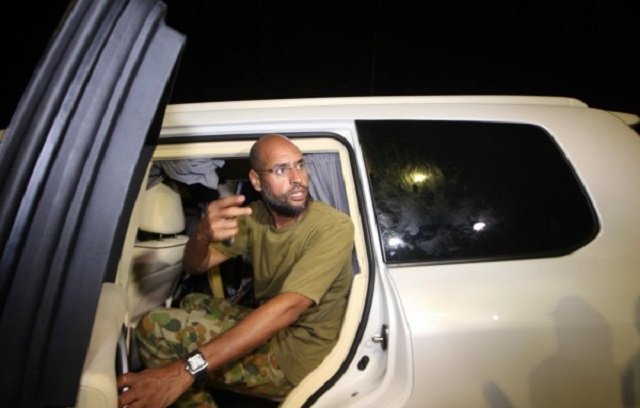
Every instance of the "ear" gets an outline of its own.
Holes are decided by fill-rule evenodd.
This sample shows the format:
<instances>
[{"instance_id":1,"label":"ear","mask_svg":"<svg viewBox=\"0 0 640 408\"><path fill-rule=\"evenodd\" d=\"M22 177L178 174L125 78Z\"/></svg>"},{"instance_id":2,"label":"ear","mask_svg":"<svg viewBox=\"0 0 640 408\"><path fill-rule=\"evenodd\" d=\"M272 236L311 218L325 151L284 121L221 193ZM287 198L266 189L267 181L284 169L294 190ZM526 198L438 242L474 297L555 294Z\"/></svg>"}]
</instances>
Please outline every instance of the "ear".
<instances>
[{"instance_id":1,"label":"ear","mask_svg":"<svg viewBox=\"0 0 640 408\"><path fill-rule=\"evenodd\" d=\"M251 169L249 172L249 178L252 185L255 191L260 192L261 190L261 183L260 178L258 174L255 170Z\"/></svg>"}]
</instances>

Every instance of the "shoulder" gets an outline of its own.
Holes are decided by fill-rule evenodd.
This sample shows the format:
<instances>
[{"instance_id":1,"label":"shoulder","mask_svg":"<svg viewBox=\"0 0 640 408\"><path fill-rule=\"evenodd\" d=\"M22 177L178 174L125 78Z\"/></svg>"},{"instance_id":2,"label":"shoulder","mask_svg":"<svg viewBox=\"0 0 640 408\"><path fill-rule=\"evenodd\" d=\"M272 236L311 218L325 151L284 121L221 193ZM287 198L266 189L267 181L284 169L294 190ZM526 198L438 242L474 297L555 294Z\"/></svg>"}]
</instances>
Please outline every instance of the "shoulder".
<instances>
[{"instance_id":1,"label":"shoulder","mask_svg":"<svg viewBox=\"0 0 640 408\"><path fill-rule=\"evenodd\" d=\"M353 230L353 224L350 216L321 201L313 201L310 206L308 216L310 223L320 225L326 228L333 229L338 228L342 229Z\"/></svg>"},{"instance_id":2,"label":"shoulder","mask_svg":"<svg viewBox=\"0 0 640 408\"><path fill-rule=\"evenodd\" d=\"M340 211L326 203L322 201L314 200L310 205L310 213L316 216L321 217L327 217L338 220L349 220L350 222L350 217L345 212Z\"/></svg>"}]
</instances>

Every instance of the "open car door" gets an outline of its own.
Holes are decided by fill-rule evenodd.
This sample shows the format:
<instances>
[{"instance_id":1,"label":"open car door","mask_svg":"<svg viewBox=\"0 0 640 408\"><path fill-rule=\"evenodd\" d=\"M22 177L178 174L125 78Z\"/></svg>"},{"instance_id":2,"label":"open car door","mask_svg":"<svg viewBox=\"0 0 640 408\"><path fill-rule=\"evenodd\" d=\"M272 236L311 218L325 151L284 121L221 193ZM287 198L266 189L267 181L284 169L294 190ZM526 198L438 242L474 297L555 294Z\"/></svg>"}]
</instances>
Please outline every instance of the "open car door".
<instances>
[{"instance_id":1,"label":"open car door","mask_svg":"<svg viewBox=\"0 0 640 408\"><path fill-rule=\"evenodd\" d=\"M0 366L4 372L0 387L0 399L4 406L38 407L74 405L102 282L113 281L132 207L157 139L166 102L185 41L184 36L164 25L165 4L156 0L79 0L71 3L16 110L0 146L0 334Z\"/></svg>"}]
</instances>

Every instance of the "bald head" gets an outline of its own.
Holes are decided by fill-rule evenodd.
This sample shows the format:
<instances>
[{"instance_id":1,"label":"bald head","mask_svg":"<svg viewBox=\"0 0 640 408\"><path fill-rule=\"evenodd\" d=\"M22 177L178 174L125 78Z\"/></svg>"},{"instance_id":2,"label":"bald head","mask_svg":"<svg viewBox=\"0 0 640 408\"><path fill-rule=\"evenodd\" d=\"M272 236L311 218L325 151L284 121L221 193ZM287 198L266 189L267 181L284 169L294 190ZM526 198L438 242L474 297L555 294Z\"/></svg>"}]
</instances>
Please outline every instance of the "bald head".
<instances>
[{"instance_id":1,"label":"bald head","mask_svg":"<svg viewBox=\"0 0 640 408\"><path fill-rule=\"evenodd\" d=\"M268 160L269 153L282 149L292 149L299 150L286 136L279 134L273 133L264 135L255 142L250 151L250 164L252 169L261 169L265 167Z\"/></svg>"}]
</instances>

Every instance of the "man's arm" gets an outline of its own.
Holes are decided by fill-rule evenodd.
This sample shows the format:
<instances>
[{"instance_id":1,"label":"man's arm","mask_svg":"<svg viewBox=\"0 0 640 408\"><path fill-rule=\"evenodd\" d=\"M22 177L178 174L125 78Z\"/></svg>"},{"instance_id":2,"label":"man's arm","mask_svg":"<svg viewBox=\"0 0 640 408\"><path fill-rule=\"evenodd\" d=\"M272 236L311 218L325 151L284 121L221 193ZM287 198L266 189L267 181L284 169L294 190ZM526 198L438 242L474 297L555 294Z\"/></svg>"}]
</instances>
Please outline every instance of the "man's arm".
<instances>
[{"instance_id":1,"label":"man's arm","mask_svg":"<svg viewBox=\"0 0 640 408\"><path fill-rule=\"evenodd\" d=\"M278 332L295 322L303 312L313 304L312 300L298 293L286 292L273 298L254 310L225 333L209 342L199 348L207 359L210 371L217 370L226 364L239 358L253 350L260 345L265 343Z\"/></svg>"},{"instance_id":2,"label":"man's arm","mask_svg":"<svg viewBox=\"0 0 640 408\"><path fill-rule=\"evenodd\" d=\"M289 292L280 294L254 310L238 323L226 332L198 348L204 354L208 362L208 370L211 372L219 369L228 363L236 360L267 341L279 331L293 323L313 302L304 296L296 293ZM128 391L120 393L118 406L122 407L131 404L142 407L164 407L169 405L191 386L194 378L185 370L185 361L179 360L161 367L148 369L138 373L127 373L118 377L118 389L129 387Z\"/></svg>"},{"instance_id":3,"label":"man's arm","mask_svg":"<svg viewBox=\"0 0 640 408\"><path fill-rule=\"evenodd\" d=\"M251 207L240 207L245 198L241 195L234 195L213 201L208 205L205 215L198 225L198 227L189 240L186 246L183 261L184 266L187 273L194 274L198 274L207 271L212 267L228 259L226 256L209 245L210 243L217 242L232 238L238 233L238 225L236 217L241 216L246 216L251 214Z\"/></svg>"},{"instance_id":4,"label":"man's arm","mask_svg":"<svg viewBox=\"0 0 640 408\"><path fill-rule=\"evenodd\" d=\"M221 263L228 259L226 256L214 248L210 246L211 241L198 236L196 231L190 238L186 245L183 260L183 265L186 272L190 274L199 274L207 271L212 267Z\"/></svg>"}]
</instances>

